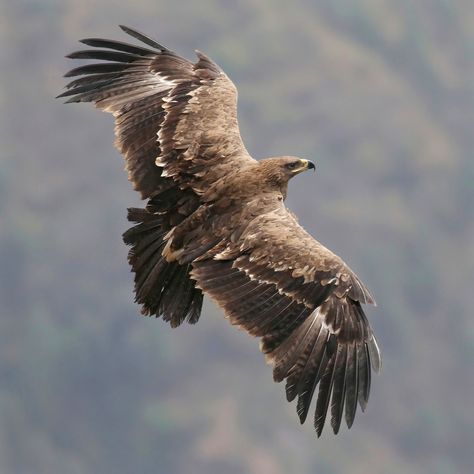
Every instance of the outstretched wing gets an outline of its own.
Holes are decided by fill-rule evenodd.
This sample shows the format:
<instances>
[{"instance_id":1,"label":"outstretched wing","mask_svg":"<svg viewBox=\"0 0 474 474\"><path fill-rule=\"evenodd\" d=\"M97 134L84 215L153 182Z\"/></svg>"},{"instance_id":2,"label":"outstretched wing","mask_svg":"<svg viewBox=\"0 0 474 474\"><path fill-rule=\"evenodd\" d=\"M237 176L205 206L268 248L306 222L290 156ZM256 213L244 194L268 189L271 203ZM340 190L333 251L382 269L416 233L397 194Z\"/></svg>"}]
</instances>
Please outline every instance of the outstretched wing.
<instances>
[{"instance_id":1,"label":"outstretched wing","mask_svg":"<svg viewBox=\"0 0 474 474\"><path fill-rule=\"evenodd\" d=\"M225 311L232 324L238 325L254 336L261 337L261 348L272 365L275 381L286 380L286 392L289 402L298 396L297 410L302 424L306 420L315 388L319 384L314 423L318 436L322 433L327 412L330 405L332 429L337 433L344 413L347 425L351 427L355 416L357 400L364 411L369 397L371 369L378 371L381 363L378 347L360 303L373 303L372 297L357 277L342 260L312 238L283 206L241 225L245 228L236 242L228 241L225 247L193 263L192 275L202 290L213 298Z\"/></svg>"},{"instance_id":2,"label":"outstretched wing","mask_svg":"<svg viewBox=\"0 0 474 474\"><path fill-rule=\"evenodd\" d=\"M125 157L129 178L144 198L152 197L175 185L199 193L237 163L254 162L248 154L241 140L237 119L237 92L235 86L220 68L211 60L197 51L198 61L194 64L171 51L145 35L127 27L121 26L122 30L153 49L112 40L93 38L85 39L80 42L94 48L71 53L68 58L101 60L105 62L83 65L68 72L65 77L84 76L72 81L66 86L68 90L58 97L70 97L66 102L93 102L97 107L114 115L115 119L116 146Z\"/></svg>"},{"instance_id":3,"label":"outstretched wing","mask_svg":"<svg viewBox=\"0 0 474 474\"><path fill-rule=\"evenodd\" d=\"M185 320L196 323L200 314L203 294L194 287L194 281L189 278L190 266L166 261L162 254L167 232L190 216L200 206L200 193L232 169L241 168L254 161L248 154L241 140L237 119L237 92L235 86L214 62L201 53L197 53L198 59L194 64L171 51L145 35L122 25L122 30L141 42L139 46L108 39L90 38L81 42L93 48L72 53L69 58L101 61L74 68L65 77L81 76L68 83L66 91L58 97L68 97L67 102L91 102L104 111L112 113L115 118L116 147L124 155L129 178L144 200L150 197L149 206L152 212L130 209L129 220L138 224L124 234L124 241L131 246L129 261L135 274L135 287L136 301L141 304L143 313L162 316L175 327Z\"/></svg>"}]
</instances>

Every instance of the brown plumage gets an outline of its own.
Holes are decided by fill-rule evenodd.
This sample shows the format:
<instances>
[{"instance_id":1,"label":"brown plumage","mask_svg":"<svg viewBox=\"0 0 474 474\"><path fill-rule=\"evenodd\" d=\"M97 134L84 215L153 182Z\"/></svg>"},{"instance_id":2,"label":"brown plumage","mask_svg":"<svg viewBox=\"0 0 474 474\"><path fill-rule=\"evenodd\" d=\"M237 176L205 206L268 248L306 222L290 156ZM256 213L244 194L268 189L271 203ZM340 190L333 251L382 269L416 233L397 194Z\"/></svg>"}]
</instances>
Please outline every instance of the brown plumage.
<instances>
[{"instance_id":1,"label":"brown plumage","mask_svg":"<svg viewBox=\"0 0 474 474\"><path fill-rule=\"evenodd\" d=\"M256 161L248 153L241 140L237 119L237 92L234 85L219 67L202 53L197 52L198 60L194 65L143 34L126 27L120 28L149 47L142 47L106 39L86 39L81 42L94 48L69 54L70 58L107 60L73 69L66 76L83 76L70 82L61 97L69 97L68 102L90 102L115 116L116 147L124 154L129 178L143 199L148 199L146 209L129 209L128 219L136 224L124 234L124 241L131 246L129 260L135 275L135 294L143 314L160 316L174 327L185 321L197 323L201 312L203 293L208 295L222 307L231 322L260 339L262 351L272 365L275 382L285 381L288 401L298 397L297 410L301 422L305 422L314 392L319 383L314 422L319 437L330 409L332 430L337 434L344 413L348 427L352 426L358 402L363 411L368 401L372 368L378 372L381 362L378 347L361 305L374 302L368 290L342 260L310 236L284 205L289 180L299 173L315 166L309 161L287 156Z\"/></svg>"}]
</instances>

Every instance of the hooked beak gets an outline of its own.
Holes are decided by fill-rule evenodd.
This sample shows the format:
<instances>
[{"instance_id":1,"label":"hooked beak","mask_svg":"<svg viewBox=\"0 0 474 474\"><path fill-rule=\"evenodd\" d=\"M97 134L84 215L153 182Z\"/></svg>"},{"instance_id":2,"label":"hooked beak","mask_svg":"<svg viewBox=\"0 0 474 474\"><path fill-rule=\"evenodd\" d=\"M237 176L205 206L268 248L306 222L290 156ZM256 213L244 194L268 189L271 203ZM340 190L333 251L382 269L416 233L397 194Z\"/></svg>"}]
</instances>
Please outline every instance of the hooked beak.
<instances>
[{"instance_id":1,"label":"hooked beak","mask_svg":"<svg viewBox=\"0 0 474 474\"><path fill-rule=\"evenodd\" d=\"M311 169L315 172L316 168L315 164L312 161L308 160L304 160L304 159L300 161L302 161L304 165L304 169L308 170Z\"/></svg>"}]
</instances>

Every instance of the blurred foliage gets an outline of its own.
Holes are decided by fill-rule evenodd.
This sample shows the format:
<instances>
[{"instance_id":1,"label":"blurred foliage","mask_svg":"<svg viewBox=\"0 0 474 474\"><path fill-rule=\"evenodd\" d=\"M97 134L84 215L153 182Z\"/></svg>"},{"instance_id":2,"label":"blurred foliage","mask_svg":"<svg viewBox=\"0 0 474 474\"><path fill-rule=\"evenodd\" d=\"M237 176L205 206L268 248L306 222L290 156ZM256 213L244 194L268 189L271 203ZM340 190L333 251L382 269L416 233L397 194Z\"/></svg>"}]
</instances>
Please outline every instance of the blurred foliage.
<instances>
[{"instance_id":1,"label":"blurred foliage","mask_svg":"<svg viewBox=\"0 0 474 474\"><path fill-rule=\"evenodd\" d=\"M419 2L380 0L260 0L151 1L123 2L81 0L17 0L0 5L0 295L3 313L0 322L0 473L259 473L460 473L472 470L474 333L472 324L474 259L473 55L474 9L471 0L424 0ZM199 325L172 330L160 321L138 318L121 234L127 227L124 208L138 204L113 145L112 119L85 106L64 106L53 98L63 87L62 75L71 65L62 57L79 46L76 39L94 36L123 38L115 25L122 23L140 28L189 58L194 47L206 52L227 71L239 87L241 129L249 150L257 157L294 153L317 161L317 176L301 176L290 188L289 204L309 231L348 261L373 291L380 306L368 312L384 354L383 374L375 379L367 414L357 416L354 428L335 437L328 431L317 441L310 425L300 428L293 407L284 401L283 387L275 385L254 340L228 325L221 312L208 303Z\"/></svg>"}]
</instances>

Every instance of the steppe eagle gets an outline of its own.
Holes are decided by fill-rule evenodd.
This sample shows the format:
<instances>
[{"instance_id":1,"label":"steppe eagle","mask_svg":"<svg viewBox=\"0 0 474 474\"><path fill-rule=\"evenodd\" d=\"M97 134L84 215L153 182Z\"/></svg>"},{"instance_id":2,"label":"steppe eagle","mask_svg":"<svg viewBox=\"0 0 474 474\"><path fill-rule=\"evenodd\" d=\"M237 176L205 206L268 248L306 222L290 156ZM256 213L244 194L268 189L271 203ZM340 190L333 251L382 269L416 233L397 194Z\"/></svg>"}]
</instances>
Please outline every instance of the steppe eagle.
<instances>
[{"instance_id":1,"label":"steppe eagle","mask_svg":"<svg viewBox=\"0 0 474 474\"><path fill-rule=\"evenodd\" d=\"M338 257L308 234L284 204L289 179L315 166L312 162L291 156L275 157L256 161L248 153L241 139L237 118L237 91L230 79L211 59L198 51L196 63L190 62L138 31L121 25L122 30L143 43L146 47L107 39L89 38L80 41L93 48L72 53L69 58L106 61L83 65L68 72L65 77L80 76L67 85L67 90L59 97L69 97L68 102L92 102L115 117L116 146L124 156L130 181L148 202L145 209L129 208L128 219L136 224L123 234L124 241L131 246L129 261L135 276L135 295L143 314L161 317L175 328L183 322L196 323L200 316L204 294L210 296L224 311L230 322L260 339L261 350L272 365L274 381L286 380L287 401L297 398L297 413L302 424L306 419L315 389L319 384L314 421L316 432L320 437L329 408L333 432L338 433L343 415L350 429L358 404L364 411L369 397L372 370L378 371L381 364L379 349L361 305L374 302L370 293L351 269Z\"/></svg>"}]
</instances>

